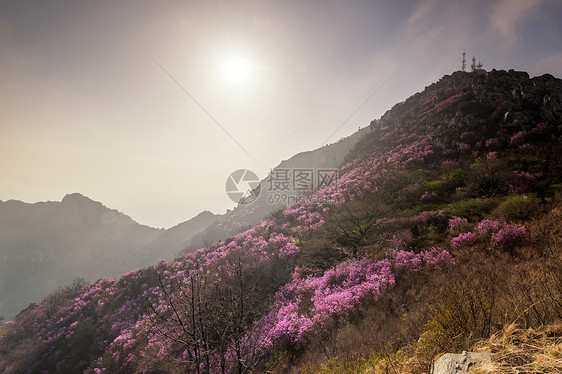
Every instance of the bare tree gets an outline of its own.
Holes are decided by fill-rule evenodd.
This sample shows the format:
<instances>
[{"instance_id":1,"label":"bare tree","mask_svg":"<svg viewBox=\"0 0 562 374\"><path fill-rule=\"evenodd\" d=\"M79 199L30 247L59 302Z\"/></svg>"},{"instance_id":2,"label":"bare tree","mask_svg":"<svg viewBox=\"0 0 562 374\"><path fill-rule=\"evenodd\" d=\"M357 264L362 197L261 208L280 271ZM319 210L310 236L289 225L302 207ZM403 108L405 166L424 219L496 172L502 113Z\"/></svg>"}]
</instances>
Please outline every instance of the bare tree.
<instances>
[{"instance_id":1,"label":"bare tree","mask_svg":"<svg viewBox=\"0 0 562 374\"><path fill-rule=\"evenodd\" d=\"M202 374L209 373L211 369L224 373L235 373L240 374L253 372L257 366L263 363L266 352L264 348L267 338L267 328L256 323L267 311L280 282L284 282L283 277L277 278L275 269L281 265L273 260L262 260L241 251L228 255L205 271L204 275L194 272L180 282L159 279L159 288L163 303L157 307L152 307L154 327L158 333L168 339L174 348L170 353L179 364L191 372Z\"/></svg>"}]
</instances>

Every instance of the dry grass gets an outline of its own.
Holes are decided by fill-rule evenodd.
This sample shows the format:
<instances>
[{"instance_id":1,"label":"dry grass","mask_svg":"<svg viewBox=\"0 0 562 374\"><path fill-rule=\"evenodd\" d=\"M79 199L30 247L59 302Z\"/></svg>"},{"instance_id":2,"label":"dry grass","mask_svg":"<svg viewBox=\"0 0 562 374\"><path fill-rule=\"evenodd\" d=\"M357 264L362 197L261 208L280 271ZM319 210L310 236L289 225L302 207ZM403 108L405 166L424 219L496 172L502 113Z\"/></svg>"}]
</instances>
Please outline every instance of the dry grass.
<instances>
[{"instance_id":1,"label":"dry grass","mask_svg":"<svg viewBox=\"0 0 562 374\"><path fill-rule=\"evenodd\" d=\"M521 329L513 324L505 328L502 332L492 335L490 339L477 344L474 350L482 352L489 352L494 354L492 362L470 372L480 374L491 373L562 373L562 322L536 330L532 329Z\"/></svg>"}]
</instances>

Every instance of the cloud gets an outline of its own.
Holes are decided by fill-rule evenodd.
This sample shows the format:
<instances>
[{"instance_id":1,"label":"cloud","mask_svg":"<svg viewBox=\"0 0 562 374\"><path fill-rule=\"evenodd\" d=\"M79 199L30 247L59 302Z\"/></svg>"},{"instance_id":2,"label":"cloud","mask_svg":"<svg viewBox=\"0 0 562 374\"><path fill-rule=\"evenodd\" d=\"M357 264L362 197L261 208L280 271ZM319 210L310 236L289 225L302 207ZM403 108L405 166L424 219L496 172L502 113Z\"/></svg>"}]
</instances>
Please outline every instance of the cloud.
<instances>
[{"instance_id":1,"label":"cloud","mask_svg":"<svg viewBox=\"0 0 562 374\"><path fill-rule=\"evenodd\" d=\"M490 21L492 26L499 34L503 39L509 43L515 43L518 39L518 26L523 22L535 16L543 3L544 3L544 0L498 0L492 7L490 14Z\"/></svg>"},{"instance_id":2,"label":"cloud","mask_svg":"<svg viewBox=\"0 0 562 374\"><path fill-rule=\"evenodd\" d=\"M439 4L441 0L428 0L419 2L417 7L409 18L407 22L410 26L411 25L424 18L434 10Z\"/></svg>"}]
</instances>

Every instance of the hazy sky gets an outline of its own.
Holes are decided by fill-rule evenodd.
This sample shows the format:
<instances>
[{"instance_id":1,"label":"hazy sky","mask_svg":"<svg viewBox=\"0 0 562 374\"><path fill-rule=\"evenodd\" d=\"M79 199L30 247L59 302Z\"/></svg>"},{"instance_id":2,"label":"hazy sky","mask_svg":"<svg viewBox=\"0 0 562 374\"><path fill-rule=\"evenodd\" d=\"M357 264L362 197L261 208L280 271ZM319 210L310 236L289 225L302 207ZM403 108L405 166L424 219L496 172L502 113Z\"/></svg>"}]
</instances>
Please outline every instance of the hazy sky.
<instances>
[{"instance_id":1,"label":"hazy sky","mask_svg":"<svg viewBox=\"0 0 562 374\"><path fill-rule=\"evenodd\" d=\"M0 200L16 199L31 202L62 199L66 193L79 192L133 217L136 221L156 227L169 227L207 209L219 214L234 206L225 193L225 179L235 169L248 168L264 177L271 167L299 152L318 148L402 63L407 62L330 141L335 141L365 126L395 104L447 74L460 69L462 50L481 59L485 68L526 70L532 75L549 73L562 78L562 0L476 0L364 1L342 0L255 1L57 0L0 0ZM252 159L159 67L155 59L258 161ZM243 77L225 75L225 66L234 59L245 66Z\"/></svg>"}]
</instances>

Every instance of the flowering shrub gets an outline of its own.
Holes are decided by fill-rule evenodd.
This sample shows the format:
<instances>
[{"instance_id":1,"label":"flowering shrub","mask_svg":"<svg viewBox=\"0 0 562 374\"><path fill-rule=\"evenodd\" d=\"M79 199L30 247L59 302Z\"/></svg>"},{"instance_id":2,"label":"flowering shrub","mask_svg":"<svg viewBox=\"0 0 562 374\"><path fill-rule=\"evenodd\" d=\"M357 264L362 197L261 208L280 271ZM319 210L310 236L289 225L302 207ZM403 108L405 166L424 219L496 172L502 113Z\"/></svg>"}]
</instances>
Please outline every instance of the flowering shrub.
<instances>
[{"instance_id":1,"label":"flowering shrub","mask_svg":"<svg viewBox=\"0 0 562 374\"><path fill-rule=\"evenodd\" d=\"M486 156L487 159L489 160L493 160L497 159L497 152L495 151L491 152L489 152Z\"/></svg>"},{"instance_id":2,"label":"flowering shrub","mask_svg":"<svg viewBox=\"0 0 562 374\"><path fill-rule=\"evenodd\" d=\"M510 138L510 145L515 146L513 145L518 145L522 143L527 134L527 132L525 131L521 131L516 133Z\"/></svg>"},{"instance_id":3,"label":"flowering shrub","mask_svg":"<svg viewBox=\"0 0 562 374\"><path fill-rule=\"evenodd\" d=\"M536 125L531 131L533 133L537 134L541 134L547 131L550 127L547 123L543 122Z\"/></svg>"},{"instance_id":4,"label":"flowering shrub","mask_svg":"<svg viewBox=\"0 0 562 374\"><path fill-rule=\"evenodd\" d=\"M323 327L335 317L349 314L356 309L357 305L367 297L377 297L385 293L388 288L394 285L400 274L407 271L415 272L420 270L425 263L439 270L454 264L454 259L448 252L435 247L430 250L417 254L410 251L398 250L387 250L387 258L377 262L372 262L364 258L342 262L333 269L327 270L322 276L312 276L302 279L296 271L292 282L283 287L277 294L275 303L271 311L263 320L268 322L271 327L270 335L272 344L278 341L287 341L293 344L297 344L302 341L307 334Z\"/></svg>"},{"instance_id":5,"label":"flowering shrub","mask_svg":"<svg viewBox=\"0 0 562 374\"><path fill-rule=\"evenodd\" d=\"M487 237L497 232L503 227L505 223L504 222L488 219L484 219L477 224L476 231L478 235L483 237Z\"/></svg>"},{"instance_id":6,"label":"flowering shrub","mask_svg":"<svg viewBox=\"0 0 562 374\"><path fill-rule=\"evenodd\" d=\"M466 218L458 217L455 216L449 219L448 230L450 234L460 233L460 230L468 225L468 221Z\"/></svg>"},{"instance_id":7,"label":"flowering shrub","mask_svg":"<svg viewBox=\"0 0 562 374\"><path fill-rule=\"evenodd\" d=\"M420 200L423 203L428 203L434 201L437 197L438 195L435 193L431 192L431 193L426 191L421 195Z\"/></svg>"},{"instance_id":8,"label":"flowering shrub","mask_svg":"<svg viewBox=\"0 0 562 374\"><path fill-rule=\"evenodd\" d=\"M512 252L514 247L524 244L528 237L528 233L526 230L525 226L513 224L508 224L503 221L499 221L488 219L484 219L478 223L476 230L479 237L484 238L489 238L492 245L499 248Z\"/></svg>"},{"instance_id":9,"label":"flowering shrub","mask_svg":"<svg viewBox=\"0 0 562 374\"><path fill-rule=\"evenodd\" d=\"M501 148L502 144L497 138L490 138L485 141L485 147L488 148Z\"/></svg>"},{"instance_id":10,"label":"flowering shrub","mask_svg":"<svg viewBox=\"0 0 562 374\"><path fill-rule=\"evenodd\" d=\"M418 223L426 225L432 224L439 225L439 226L447 223L447 219L445 215L443 210L436 211L423 211L416 215L411 218L414 223Z\"/></svg>"},{"instance_id":11,"label":"flowering shrub","mask_svg":"<svg viewBox=\"0 0 562 374\"><path fill-rule=\"evenodd\" d=\"M525 226L512 224L508 224L503 227L497 232L492 234L491 239L491 243L495 246L499 248L513 252L514 247L520 246L525 243L527 239L529 234L526 230Z\"/></svg>"},{"instance_id":12,"label":"flowering shrub","mask_svg":"<svg viewBox=\"0 0 562 374\"><path fill-rule=\"evenodd\" d=\"M476 236L475 234L471 232L466 232L468 233L462 233L458 235L458 236L451 239L451 244L455 247L460 248L464 248L472 246L475 242Z\"/></svg>"},{"instance_id":13,"label":"flowering shrub","mask_svg":"<svg viewBox=\"0 0 562 374\"><path fill-rule=\"evenodd\" d=\"M422 252L422 256L425 262L432 266L437 270L442 270L449 266L455 265L455 261L452 255L448 252L436 247L432 247L430 250Z\"/></svg>"}]
</instances>

